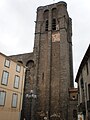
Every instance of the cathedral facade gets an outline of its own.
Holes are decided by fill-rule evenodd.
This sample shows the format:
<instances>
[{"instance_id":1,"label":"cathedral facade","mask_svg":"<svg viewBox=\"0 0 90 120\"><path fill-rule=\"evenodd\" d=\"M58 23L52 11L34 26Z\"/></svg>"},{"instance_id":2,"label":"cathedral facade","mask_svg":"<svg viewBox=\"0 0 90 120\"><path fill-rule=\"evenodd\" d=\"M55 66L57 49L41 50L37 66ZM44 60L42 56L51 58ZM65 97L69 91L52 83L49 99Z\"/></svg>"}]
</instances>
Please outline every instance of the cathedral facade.
<instances>
[{"instance_id":1,"label":"cathedral facade","mask_svg":"<svg viewBox=\"0 0 90 120\"><path fill-rule=\"evenodd\" d=\"M34 48L33 53L29 53L18 55L11 56L11 58L15 59L18 61L23 63L27 67L25 80L24 95L23 102L23 106L21 114L21 119L24 120L28 120L29 118L32 120L76 120L77 113L77 91L74 87L73 76L73 70L72 49L72 20L69 16L67 10L67 4L63 1L45 6L41 6L37 8L37 16L36 20L35 33ZM26 97L27 92L29 94L32 89L33 93L38 97L34 98L36 99L32 98L29 101Z\"/></svg>"}]
</instances>

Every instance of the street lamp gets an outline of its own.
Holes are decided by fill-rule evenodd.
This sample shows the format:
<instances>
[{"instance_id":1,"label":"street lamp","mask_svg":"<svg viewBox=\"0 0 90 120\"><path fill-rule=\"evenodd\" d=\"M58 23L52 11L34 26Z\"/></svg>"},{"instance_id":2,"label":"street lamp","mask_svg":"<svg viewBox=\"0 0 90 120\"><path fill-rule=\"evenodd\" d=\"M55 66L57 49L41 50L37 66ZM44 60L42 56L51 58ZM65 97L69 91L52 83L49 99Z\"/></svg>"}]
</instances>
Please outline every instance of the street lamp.
<instances>
[{"instance_id":1,"label":"street lamp","mask_svg":"<svg viewBox=\"0 0 90 120\"><path fill-rule=\"evenodd\" d=\"M28 92L26 95L26 98L32 98L30 99L35 98L33 99L37 98L37 95L34 94L32 89L29 94Z\"/></svg>"},{"instance_id":2,"label":"street lamp","mask_svg":"<svg viewBox=\"0 0 90 120\"><path fill-rule=\"evenodd\" d=\"M31 90L29 94L28 92L26 95L26 98L30 99L30 116L31 120L32 120L32 99L36 99L37 97L38 96L34 94L33 90Z\"/></svg>"}]
</instances>

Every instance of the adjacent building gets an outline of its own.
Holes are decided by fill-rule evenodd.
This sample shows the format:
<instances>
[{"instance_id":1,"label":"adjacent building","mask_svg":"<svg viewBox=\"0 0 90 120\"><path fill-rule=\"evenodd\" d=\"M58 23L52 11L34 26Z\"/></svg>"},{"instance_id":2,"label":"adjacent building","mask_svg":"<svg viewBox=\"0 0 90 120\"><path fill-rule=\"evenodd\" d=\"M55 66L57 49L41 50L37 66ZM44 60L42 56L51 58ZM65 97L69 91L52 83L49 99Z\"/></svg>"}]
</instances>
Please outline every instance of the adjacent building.
<instances>
[{"instance_id":1,"label":"adjacent building","mask_svg":"<svg viewBox=\"0 0 90 120\"><path fill-rule=\"evenodd\" d=\"M3 120L19 120L21 115L22 106L23 94L24 87L25 73L25 69L26 69L24 65L19 62L17 62L11 59L5 55L1 53L0 54L0 119Z\"/></svg>"},{"instance_id":2,"label":"adjacent building","mask_svg":"<svg viewBox=\"0 0 90 120\"><path fill-rule=\"evenodd\" d=\"M79 68L77 73L76 80L75 80L78 84L78 119L80 120L90 120L90 44L82 60ZM81 116L81 119L80 118Z\"/></svg>"},{"instance_id":3,"label":"adjacent building","mask_svg":"<svg viewBox=\"0 0 90 120\"><path fill-rule=\"evenodd\" d=\"M17 61L18 62L23 63L26 67L27 68L25 74L24 90L23 97L23 102L21 116L21 120L27 119L25 120L31 119L31 111L30 107L31 109L31 104L30 99L28 99L26 98L26 94L30 93L31 90L33 90L34 82L35 67L36 66L34 60L34 54L32 53L23 53L25 54L21 54L10 56L11 59L12 57L12 59Z\"/></svg>"}]
</instances>

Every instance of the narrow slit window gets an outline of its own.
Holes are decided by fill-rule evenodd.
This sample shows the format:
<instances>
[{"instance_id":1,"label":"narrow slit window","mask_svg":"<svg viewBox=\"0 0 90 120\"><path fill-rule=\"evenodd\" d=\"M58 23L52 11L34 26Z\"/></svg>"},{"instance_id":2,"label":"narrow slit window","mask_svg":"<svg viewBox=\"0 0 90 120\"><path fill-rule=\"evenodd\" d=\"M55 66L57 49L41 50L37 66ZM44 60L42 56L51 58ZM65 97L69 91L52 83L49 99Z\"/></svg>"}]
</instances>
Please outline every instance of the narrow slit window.
<instances>
[{"instance_id":1,"label":"narrow slit window","mask_svg":"<svg viewBox=\"0 0 90 120\"><path fill-rule=\"evenodd\" d=\"M44 73L42 73L42 80L44 80Z\"/></svg>"},{"instance_id":2,"label":"narrow slit window","mask_svg":"<svg viewBox=\"0 0 90 120\"><path fill-rule=\"evenodd\" d=\"M46 20L45 27L45 31L48 31L48 20Z\"/></svg>"},{"instance_id":3,"label":"narrow slit window","mask_svg":"<svg viewBox=\"0 0 90 120\"><path fill-rule=\"evenodd\" d=\"M45 10L43 16L44 14L43 18L45 22L45 31L48 31L48 22L49 14L49 10L47 10L49 9Z\"/></svg>"},{"instance_id":4,"label":"narrow slit window","mask_svg":"<svg viewBox=\"0 0 90 120\"><path fill-rule=\"evenodd\" d=\"M81 88L84 89L83 77L82 79L81 77Z\"/></svg>"},{"instance_id":5,"label":"narrow slit window","mask_svg":"<svg viewBox=\"0 0 90 120\"><path fill-rule=\"evenodd\" d=\"M56 30L56 19L54 17L52 20L52 30Z\"/></svg>"}]
</instances>

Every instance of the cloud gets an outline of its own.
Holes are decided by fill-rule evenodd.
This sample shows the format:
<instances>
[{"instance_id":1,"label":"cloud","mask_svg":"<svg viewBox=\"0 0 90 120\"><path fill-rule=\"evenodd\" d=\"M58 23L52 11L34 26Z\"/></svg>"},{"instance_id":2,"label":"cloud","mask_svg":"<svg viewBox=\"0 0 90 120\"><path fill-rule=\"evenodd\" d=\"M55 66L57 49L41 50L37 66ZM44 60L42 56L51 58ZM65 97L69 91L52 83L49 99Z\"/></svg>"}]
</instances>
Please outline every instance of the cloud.
<instances>
[{"instance_id":1,"label":"cloud","mask_svg":"<svg viewBox=\"0 0 90 120\"><path fill-rule=\"evenodd\" d=\"M5 0L0 8L1 9L0 14L0 44L4 44L6 47L8 43L8 47L9 45L8 49L11 50L11 55L12 53L12 45L13 47L13 51L15 51L14 54L16 53L15 47L18 46L17 49L17 53L20 52L24 52L24 50L31 51L33 51L30 49L33 49L32 44L33 46L33 42L34 36L33 38L34 33L32 25L33 27L34 21L33 21L31 25L31 22L29 21L32 21L32 16L31 18L32 14L31 15L30 11L33 12L30 9L30 4L27 4L27 2L23 0L23 2L19 0L14 1L10 0L8 0L8 2L6 1ZM6 52L7 54L7 49Z\"/></svg>"}]
</instances>

